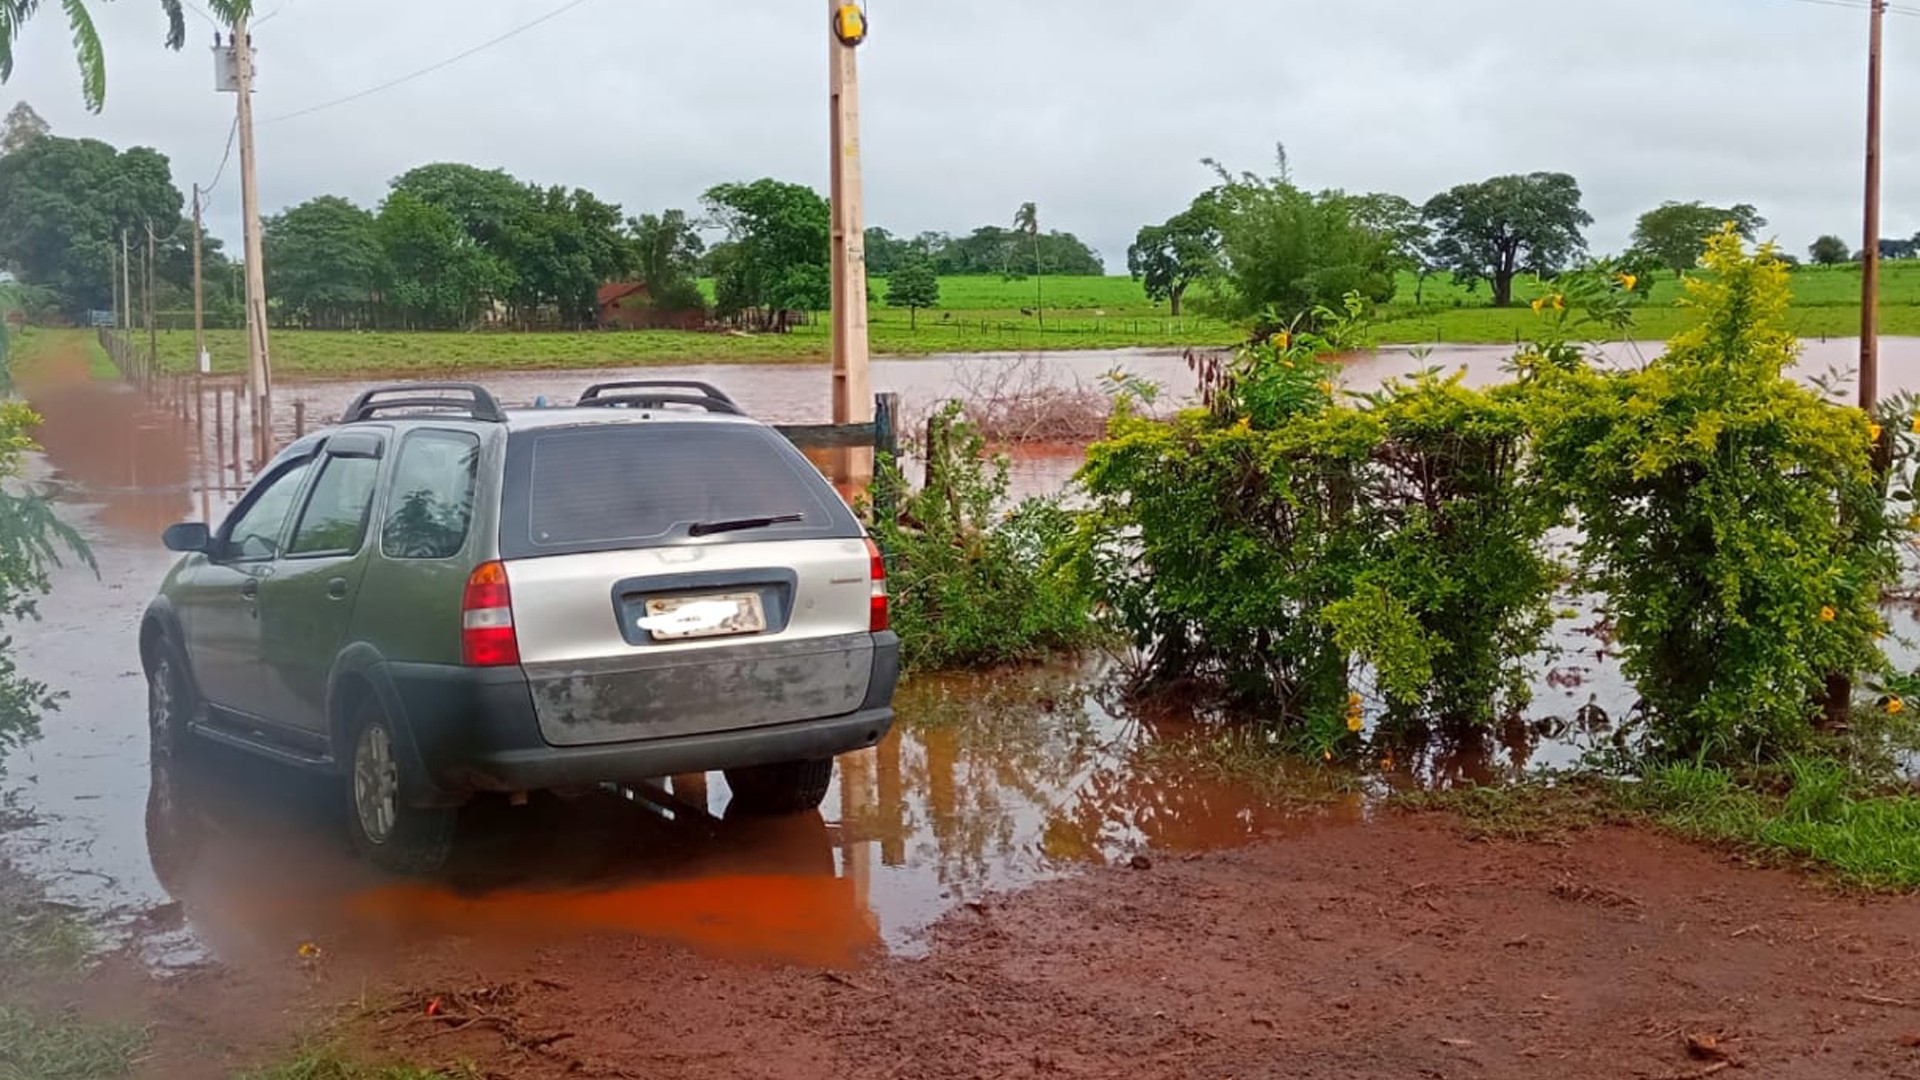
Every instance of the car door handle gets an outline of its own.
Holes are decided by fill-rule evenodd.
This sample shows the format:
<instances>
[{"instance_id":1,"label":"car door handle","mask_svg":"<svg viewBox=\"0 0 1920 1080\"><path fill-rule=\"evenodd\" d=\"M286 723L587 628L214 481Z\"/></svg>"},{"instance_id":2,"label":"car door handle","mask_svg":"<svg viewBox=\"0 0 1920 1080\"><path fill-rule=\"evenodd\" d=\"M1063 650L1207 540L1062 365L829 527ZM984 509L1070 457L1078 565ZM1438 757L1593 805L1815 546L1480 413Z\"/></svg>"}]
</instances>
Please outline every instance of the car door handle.
<instances>
[{"instance_id":1,"label":"car door handle","mask_svg":"<svg viewBox=\"0 0 1920 1080\"><path fill-rule=\"evenodd\" d=\"M256 579L250 578L241 584L240 589L240 594L243 599L250 601L257 599L259 585Z\"/></svg>"},{"instance_id":2,"label":"car door handle","mask_svg":"<svg viewBox=\"0 0 1920 1080\"><path fill-rule=\"evenodd\" d=\"M326 594L329 599L338 601L343 600L348 596L349 588L347 580L343 578L333 578L327 583Z\"/></svg>"}]
</instances>

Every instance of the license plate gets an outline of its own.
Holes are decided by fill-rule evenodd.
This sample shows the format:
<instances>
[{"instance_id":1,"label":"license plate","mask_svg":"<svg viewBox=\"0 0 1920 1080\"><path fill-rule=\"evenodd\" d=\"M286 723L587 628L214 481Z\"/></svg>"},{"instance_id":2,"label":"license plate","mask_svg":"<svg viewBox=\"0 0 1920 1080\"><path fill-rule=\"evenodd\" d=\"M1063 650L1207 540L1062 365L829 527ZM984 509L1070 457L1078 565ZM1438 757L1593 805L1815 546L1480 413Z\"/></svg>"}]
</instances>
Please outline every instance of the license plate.
<instances>
[{"instance_id":1,"label":"license plate","mask_svg":"<svg viewBox=\"0 0 1920 1080\"><path fill-rule=\"evenodd\" d=\"M653 598L646 601L643 615L637 620L638 628L647 632L653 640L676 640L758 633L766 628L766 620L760 596L756 592L671 598Z\"/></svg>"}]
</instances>

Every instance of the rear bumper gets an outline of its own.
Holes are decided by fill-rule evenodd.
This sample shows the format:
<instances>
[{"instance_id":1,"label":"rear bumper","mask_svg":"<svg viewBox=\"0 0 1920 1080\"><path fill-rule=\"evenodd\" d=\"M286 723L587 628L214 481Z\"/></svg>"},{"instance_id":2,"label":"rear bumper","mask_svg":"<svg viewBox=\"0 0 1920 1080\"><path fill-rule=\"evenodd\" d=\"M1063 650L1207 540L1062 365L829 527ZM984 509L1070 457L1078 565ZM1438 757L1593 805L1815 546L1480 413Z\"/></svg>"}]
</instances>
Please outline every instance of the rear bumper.
<instances>
[{"instance_id":1,"label":"rear bumper","mask_svg":"<svg viewBox=\"0 0 1920 1080\"><path fill-rule=\"evenodd\" d=\"M875 636L873 671L866 700L851 713L768 726L583 746L554 746L542 736L527 678L519 668L489 669L398 663L384 665L403 710L400 726L429 789L410 793L411 802L455 802L471 793L531 790L624 781L788 761L826 758L875 745L893 725L892 697L898 678L899 639L889 632Z\"/></svg>"}]
</instances>

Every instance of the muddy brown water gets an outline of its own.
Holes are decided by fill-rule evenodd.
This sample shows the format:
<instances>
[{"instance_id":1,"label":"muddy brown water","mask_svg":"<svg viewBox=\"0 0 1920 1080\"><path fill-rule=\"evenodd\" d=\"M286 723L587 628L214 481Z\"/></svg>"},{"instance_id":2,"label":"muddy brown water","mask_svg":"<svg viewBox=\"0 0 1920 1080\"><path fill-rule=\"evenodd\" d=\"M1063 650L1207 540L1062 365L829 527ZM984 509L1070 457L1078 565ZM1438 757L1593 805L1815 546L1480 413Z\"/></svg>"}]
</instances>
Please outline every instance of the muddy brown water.
<instances>
[{"instance_id":1,"label":"muddy brown water","mask_svg":"<svg viewBox=\"0 0 1920 1080\"><path fill-rule=\"evenodd\" d=\"M452 867L428 882L393 882L361 864L343 843L342 796L332 784L211 747L169 762L149 760L135 633L142 610L173 559L157 545L157 531L171 520L217 517L245 473L227 463L231 432L193 423L193 401L154 408L123 387L72 381L29 389L46 418L47 480L92 539L100 571L62 567L40 623L14 628L20 668L70 694L39 740L10 756L0 790L31 823L0 837L0 850L165 972L208 964L285 965L302 943L373 957L432 938L471 941L621 931L675 940L718 953L827 964L851 963L878 951L915 952L936 917L987 892L1136 854L1209 850L1292 830L1323 816L1365 816L1361 797L1304 812L1271 792L1203 769L1184 750L1217 731L1187 715L1144 715L1113 700L1099 663L917 679L900 691L898 729L877 749L845 757L823 811L778 823L730 820L723 778L678 778L660 792L539 797L522 809L484 801L469 810ZM1556 625L1557 656L1540 659L1529 718L1487 746L1427 753L1385 769L1384 784L1444 784L1572 763L1610 730L1578 721L1583 704L1621 716L1632 699L1589 615ZM786 365L647 368L645 376L714 380L769 420L813 421L825 413L825 371ZM922 402L945 396L1001 357L875 363L875 386ZM1493 380L1510 349L1387 352L1349 364L1348 383L1359 387L1430 364L1465 365L1472 380ZM1161 383L1178 399L1193 383L1178 355L1130 352L1043 358L1059 378L1089 382L1116 365ZM591 382L624 372L535 372L488 378L507 402L564 401ZM286 383L279 393L283 429L297 400L316 418L338 414L357 384ZM1077 452L1018 456L1016 484L1025 491L1058 491L1079 464ZM1895 342L1888 359L1896 381L1920 369L1920 342Z\"/></svg>"}]
</instances>

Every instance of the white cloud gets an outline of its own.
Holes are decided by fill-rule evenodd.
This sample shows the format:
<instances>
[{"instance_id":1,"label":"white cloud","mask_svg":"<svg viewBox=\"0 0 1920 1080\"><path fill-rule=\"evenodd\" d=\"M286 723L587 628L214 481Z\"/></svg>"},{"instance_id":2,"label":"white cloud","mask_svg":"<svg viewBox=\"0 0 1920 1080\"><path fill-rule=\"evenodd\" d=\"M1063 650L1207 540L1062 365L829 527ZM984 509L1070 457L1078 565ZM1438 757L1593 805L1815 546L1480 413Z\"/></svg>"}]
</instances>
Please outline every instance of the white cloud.
<instances>
[{"instance_id":1,"label":"white cloud","mask_svg":"<svg viewBox=\"0 0 1920 1080\"><path fill-rule=\"evenodd\" d=\"M1135 228L1176 211L1209 179L1197 160L1213 155L1234 168L1264 168L1284 140L1303 185L1397 192L1418 200L1452 184L1507 171L1566 170L1583 181L1598 251L1623 245L1635 214L1667 198L1755 203L1788 248L1800 249L1820 232L1858 232L1866 13L1787 0L1561 0L1554 2L1367 0L1044 0L1012 5L872 0L873 37L862 50L868 204L871 221L904 233L1006 222L1020 201L1038 201L1045 226L1076 231L1117 267ZM596 0L455 66L345 106L259 128L263 201L270 211L325 192L376 203L391 176L432 160L499 166L532 181L585 186L633 211L693 205L711 183L769 175L825 186L825 10L810 0L727 0L726 5L642 0ZM209 25L194 17L185 54L160 49L161 17L153 0L94 4L110 52L109 102L103 116L85 115L59 7L50 4L27 30L14 80L0 95L29 99L61 134L156 146L171 157L181 187L214 174L230 125L232 98L212 92ZM287 0L284 13L261 26L259 116L268 120L408 73L527 21L550 6L475 0ZM1920 18L1888 19L1886 234L1920 230ZM219 234L237 236L237 170L228 169L210 219Z\"/></svg>"}]
</instances>

